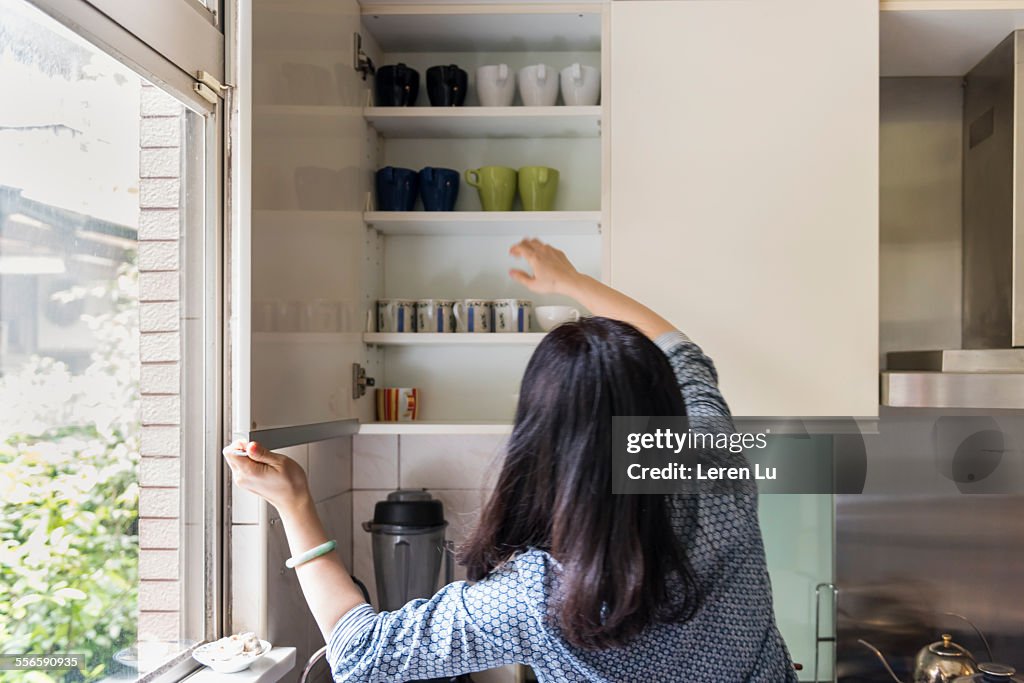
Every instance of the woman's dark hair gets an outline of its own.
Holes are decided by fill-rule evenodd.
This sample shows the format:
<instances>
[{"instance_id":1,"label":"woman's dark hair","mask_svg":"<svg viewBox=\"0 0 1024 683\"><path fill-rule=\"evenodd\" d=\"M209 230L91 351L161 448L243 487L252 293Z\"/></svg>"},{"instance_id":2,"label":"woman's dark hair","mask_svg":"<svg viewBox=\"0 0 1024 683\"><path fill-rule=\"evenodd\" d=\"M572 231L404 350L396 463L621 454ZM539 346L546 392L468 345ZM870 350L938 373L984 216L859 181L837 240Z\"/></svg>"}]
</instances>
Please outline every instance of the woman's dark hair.
<instances>
[{"instance_id":1,"label":"woman's dark hair","mask_svg":"<svg viewBox=\"0 0 1024 683\"><path fill-rule=\"evenodd\" d=\"M533 548L546 550L562 565L550 616L568 642L583 649L597 649L622 646L653 622L689 621L703 601L681 540L673 532L665 496L612 494L612 417L633 415L682 416L686 411L672 370L660 349L630 324L598 317L559 326L543 339L530 360L522 382L515 423L499 478L472 536L462 549L461 558L470 578L477 581L521 551Z\"/></svg>"}]
</instances>

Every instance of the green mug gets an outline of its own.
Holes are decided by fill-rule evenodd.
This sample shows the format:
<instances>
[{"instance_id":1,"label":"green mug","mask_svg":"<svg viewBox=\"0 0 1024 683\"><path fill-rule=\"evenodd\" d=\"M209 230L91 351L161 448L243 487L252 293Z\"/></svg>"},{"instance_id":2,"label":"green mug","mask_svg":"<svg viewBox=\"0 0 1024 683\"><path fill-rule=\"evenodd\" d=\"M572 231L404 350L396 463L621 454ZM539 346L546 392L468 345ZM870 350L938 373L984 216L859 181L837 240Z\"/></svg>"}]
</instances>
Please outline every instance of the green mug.
<instances>
[{"instance_id":1,"label":"green mug","mask_svg":"<svg viewBox=\"0 0 1024 683\"><path fill-rule=\"evenodd\" d=\"M559 179L559 171L555 169L541 166L521 167L518 173L518 188L524 211L549 211L553 210Z\"/></svg>"},{"instance_id":2,"label":"green mug","mask_svg":"<svg viewBox=\"0 0 1024 683\"><path fill-rule=\"evenodd\" d=\"M487 166L477 169L470 169L465 172L466 183L476 188L484 211L511 211L516 193L517 173L515 169L497 166Z\"/></svg>"}]
</instances>

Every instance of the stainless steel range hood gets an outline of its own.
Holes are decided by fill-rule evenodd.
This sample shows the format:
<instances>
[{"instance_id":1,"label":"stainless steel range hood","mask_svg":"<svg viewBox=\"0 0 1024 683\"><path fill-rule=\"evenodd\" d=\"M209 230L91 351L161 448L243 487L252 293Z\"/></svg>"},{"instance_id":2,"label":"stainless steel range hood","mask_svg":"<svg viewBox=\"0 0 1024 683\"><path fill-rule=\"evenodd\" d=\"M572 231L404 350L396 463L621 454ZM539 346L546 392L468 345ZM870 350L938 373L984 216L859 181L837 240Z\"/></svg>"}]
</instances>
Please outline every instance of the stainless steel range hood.
<instances>
[{"instance_id":1,"label":"stainless steel range hood","mask_svg":"<svg viewBox=\"0 0 1024 683\"><path fill-rule=\"evenodd\" d=\"M962 349L888 353L886 371L882 373L881 404L899 407L988 408L1024 409L1024 347L1024 311L1024 30L1010 34L965 76L963 94Z\"/></svg>"}]
</instances>

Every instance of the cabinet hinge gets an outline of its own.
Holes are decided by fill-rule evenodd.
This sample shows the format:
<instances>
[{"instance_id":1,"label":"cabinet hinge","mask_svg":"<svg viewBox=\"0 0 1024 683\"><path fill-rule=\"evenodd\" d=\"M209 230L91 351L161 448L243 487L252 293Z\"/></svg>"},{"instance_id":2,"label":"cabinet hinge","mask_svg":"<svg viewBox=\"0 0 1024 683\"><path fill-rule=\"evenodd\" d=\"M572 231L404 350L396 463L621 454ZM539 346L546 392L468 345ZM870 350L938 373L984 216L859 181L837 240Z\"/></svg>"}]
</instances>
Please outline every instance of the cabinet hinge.
<instances>
[{"instance_id":1,"label":"cabinet hinge","mask_svg":"<svg viewBox=\"0 0 1024 683\"><path fill-rule=\"evenodd\" d=\"M367 393L367 388L375 386L375 379L367 376L366 370L359 363L353 363L352 368L352 395L353 399L359 399Z\"/></svg>"},{"instance_id":2,"label":"cabinet hinge","mask_svg":"<svg viewBox=\"0 0 1024 683\"><path fill-rule=\"evenodd\" d=\"M200 70L196 72L195 77L196 82L193 85L193 90L199 95L212 104L217 104L219 99L224 97L225 92L233 87L229 84L223 84L208 72Z\"/></svg>"}]
</instances>

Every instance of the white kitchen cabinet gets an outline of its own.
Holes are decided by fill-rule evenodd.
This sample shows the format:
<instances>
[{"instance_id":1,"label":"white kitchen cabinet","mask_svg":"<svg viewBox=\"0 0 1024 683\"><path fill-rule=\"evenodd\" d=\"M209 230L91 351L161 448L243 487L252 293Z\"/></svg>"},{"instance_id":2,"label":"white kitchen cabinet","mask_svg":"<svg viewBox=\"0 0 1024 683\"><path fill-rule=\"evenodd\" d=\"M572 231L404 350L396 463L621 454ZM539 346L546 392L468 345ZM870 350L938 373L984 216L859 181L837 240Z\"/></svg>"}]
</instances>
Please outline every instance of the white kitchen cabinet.
<instances>
[{"instance_id":1,"label":"white kitchen cabinet","mask_svg":"<svg viewBox=\"0 0 1024 683\"><path fill-rule=\"evenodd\" d=\"M240 86L240 137L251 140L251 165L241 164L236 209L240 227L235 239L232 330L236 372L233 397L234 427L279 447L363 429L369 433L503 433L512 422L520 377L540 335L466 335L444 339L376 334L372 312L379 298L529 298L536 305L570 303L559 297L532 294L508 278L508 246L524 236L539 236L564 249L583 271L601 278L606 257L606 142L601 134L606 105L531 107L480 107L475 92L475 70L479 65L505 63L513 70L543 62L558 71L574 63L603 67L607 24L605 3L469 3L451 4L253 0L252 24ZM488 165L554 167L561 173L554 211L483 212L475 190L462 181L455 213L376 211L373 172L384 166L452 168L460 172ZM403 62L421 74L417 107L374 107L371 78L365 80L353 67L354 35L376 67ZM374 424L373 389L360 399L353 394L352 364L360 365L379 387L418 387L421 424ZM469 73L468 99L464 108L429 107L425 73L431 65L457 64Z\"/></svg>"},{"instance_id":2,"label":"white kitchen cabinet","mask_svg":"<svg viewBox=\"0 0 1024 683\"><path fill-rule=\"evenodd\" d=\"M878 403L878 4L870 1L770 0L693 1L613 2L611 8L611 107L605 127L611 140L609 282L663 313L707 350L718 366L723 391L736 415L875 416Z\"/></svg>"}]
</instances>

